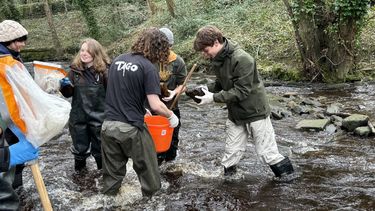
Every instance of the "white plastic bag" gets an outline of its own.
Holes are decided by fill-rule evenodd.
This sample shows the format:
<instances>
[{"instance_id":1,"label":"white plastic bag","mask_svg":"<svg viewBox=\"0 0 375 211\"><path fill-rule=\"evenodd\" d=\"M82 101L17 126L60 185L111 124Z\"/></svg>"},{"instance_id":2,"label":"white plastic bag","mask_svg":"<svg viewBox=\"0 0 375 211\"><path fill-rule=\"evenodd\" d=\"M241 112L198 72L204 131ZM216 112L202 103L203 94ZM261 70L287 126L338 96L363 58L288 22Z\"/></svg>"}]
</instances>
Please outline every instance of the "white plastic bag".
<instances>
[{"instance_id":1,"label":"white plastic bag","mask_svg":"<svg viewBox=\"0 0 375 211\"><path fill-rule=\"evenodd\" d=\"M60 83L59 81L66 76L66 72L64 70L61 65L46 62L34 61L33 60L34 78L35 82L46 92L51 94L54 93L58 93L60 88Z\"/></svg>"},{"instance_id":2,"label":"white plastic bag","mask_svg":"<svg viewBox=\"0 0 375 211\"><path fill-rule=\"evenodd\" d=\"M6 79L11 86L13 91L15 100L16 100L20 115L20 118L25 122L27 130L26 133L26 138L36 147L40 146L55 136L62 132L63 129L69 118L69 113L71 109L71 106L69 102L57 96L46 93L37 85L23 64L18 62L16 65L6 67Z\"/></svg>"}]
</instances>

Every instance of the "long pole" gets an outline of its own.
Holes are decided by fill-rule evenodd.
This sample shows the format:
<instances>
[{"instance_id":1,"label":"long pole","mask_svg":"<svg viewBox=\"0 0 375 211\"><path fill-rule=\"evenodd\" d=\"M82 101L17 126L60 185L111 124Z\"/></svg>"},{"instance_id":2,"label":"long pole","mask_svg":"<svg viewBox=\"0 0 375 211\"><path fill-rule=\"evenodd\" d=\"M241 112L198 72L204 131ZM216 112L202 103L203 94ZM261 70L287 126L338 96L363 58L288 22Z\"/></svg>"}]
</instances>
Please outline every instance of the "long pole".
<instances>
[{"instance_id":1,"label":"long pole","mask_svg":"<svg viewBox=\"0 0 375 211\"><path fill-rule=\"evenodd\" d=\"M186 86L188 80L191 78L192 74L196 68L197 66L197 64L194 64L186 77L183 83L182 87L181 92L178 93L170 107L171 111L174 108L179 98Z\"/></svg>"},{"instance_id":2,"label":"long pole","mask_svg":"<svg viewBox=\"0 0 375 211\"><path fill-rule=\"evenodd\" d=\"M43 179L37 162L30 165L30 166L34 180L37 190L41 199L41 201L44 211L53 211L52 206L50 201L48 195Z\"/></svg>"}]
</instances>

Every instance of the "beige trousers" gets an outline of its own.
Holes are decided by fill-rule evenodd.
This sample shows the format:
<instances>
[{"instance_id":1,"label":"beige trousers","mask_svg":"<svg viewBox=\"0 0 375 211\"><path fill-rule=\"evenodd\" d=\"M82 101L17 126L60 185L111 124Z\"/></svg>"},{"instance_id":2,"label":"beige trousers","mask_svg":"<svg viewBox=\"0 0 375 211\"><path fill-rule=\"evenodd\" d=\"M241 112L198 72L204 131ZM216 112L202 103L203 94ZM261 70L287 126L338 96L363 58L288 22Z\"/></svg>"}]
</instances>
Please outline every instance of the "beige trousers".
<instances>
[{"instance_id":1,"label":"beige trousers","mask_svg":"<svg viewBox=\"0 0 375 211\"><path fill-rule=\"evenodd\" d=\"M246 144L248 140L252 140L255 146L255 150L259 159L264 163L269 165L273 165L279 162L284 159L284 156L279 153L276 141L275 136L274 130L269 116L267 118L253 122L242 125L237 125L228 119L226 123L226 129L225 152L221 162L224 167L229 167L235 165L239 162L243 155L246 149Z\"/></svg>"}]
</instances>

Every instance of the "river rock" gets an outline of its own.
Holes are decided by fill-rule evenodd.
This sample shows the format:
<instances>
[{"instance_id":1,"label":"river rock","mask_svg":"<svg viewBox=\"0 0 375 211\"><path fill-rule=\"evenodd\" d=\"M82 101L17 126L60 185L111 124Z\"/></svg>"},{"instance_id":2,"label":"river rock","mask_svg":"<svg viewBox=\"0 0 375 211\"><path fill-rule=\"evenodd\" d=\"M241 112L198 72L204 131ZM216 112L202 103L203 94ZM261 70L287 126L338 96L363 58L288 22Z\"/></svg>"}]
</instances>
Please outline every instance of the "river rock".
<instances>
[{"instance_id":1,"label":"river rock","mask_svg":"<svg viewBox=\"0 0 375 211\"><path fill-rule=\"evenodd\" d=\"M330 121L329 119L314 119L312 120L303 120L298 123L296 127L296 129L309 130L321 131L324 130L328 123L329 125Z\"/></svg>"},{"instance_id":2,"label":"river rock","mask_svg":"<svg viewBox=\"0 0 375 211\"><path fill-rule=\"evenodd\" d=\"M367 126L368 124L369 117L366 115L358 114L354 114L350 116L345 118L342 123L342 127L351 132L355 130L355 128L363 126Z\"/></svg>"},{"instance_id":3,"label":"river rock","mask_svg":"<svg viewBox=\"0 0 375 211\"><path fill-rule=\"evenodd\" d=\"M194 88L186 90L185 94L194 100L196 103L200 103L202 101L194 96L203 96L204 94L204 93L200 87L195 87L197 88Z\"/></svg>"},{"instance_id":4,"label":"river rock","mask_svg":"<svg viewBox=\"0 0 375 211\"><path fill-rule=\"evenodd\" d=\"M337 130L336 126L333 124L329 124L325 129L326 132L327 130L328 134L332 134L336 132Z\"/></svg>"},{"instance_id":5,"label":"river rock","mask_svg":"<svg viewBox=\"0 0 375 211\"><path fill-rule=\"evenodd\" d=\"M359 127L355 128L354 133L355 134L361 136L365 136L367 137L371 132L371 131L370 127L366 126L361 126L363 127Z\"/></svg>"}]
</instances>

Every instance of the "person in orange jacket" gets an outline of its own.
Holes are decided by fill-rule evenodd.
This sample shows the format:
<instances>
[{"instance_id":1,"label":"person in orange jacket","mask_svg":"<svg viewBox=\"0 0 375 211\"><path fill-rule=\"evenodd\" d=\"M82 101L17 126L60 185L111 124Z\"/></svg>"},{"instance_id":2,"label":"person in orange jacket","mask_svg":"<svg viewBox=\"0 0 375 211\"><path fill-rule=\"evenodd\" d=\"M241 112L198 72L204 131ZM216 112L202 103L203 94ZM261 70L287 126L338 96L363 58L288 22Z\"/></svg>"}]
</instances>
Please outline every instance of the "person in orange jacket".
<instances>
[{"instance_id":1,"label":"person in orange jacket","mask_svg":"<svg viewBox=\"0 0 375 211\"><path fill-rule=\"evenodd\" d=\"M5 20L0 23L0 56L5 55L11 55L15 59L23 63L21 56L21 51L26 45L27 38L28 32L21 24L15 21L11 20ZM20 164L15 166L15 172L13 184L13 188L17 188L22 186L23 182L22 177L22 172L24 168L24 164ZM19 139L9 128L5 128L4 135L10 145L17 143Z\"/></svg>"},{"instance_id":2,"label":"person in orange jacket","mask_svg":"<svg viewBox=\"0 0 375 211\"><path fill-rule=\"evenodd\" d=\"M0 210L19 210L19 199L15 191L16 188L22 185L22 171L24 167L24 163L38 158L38 149L32 146L21 131L11 122L9 115L5 116L7 113L4 106L0 106L0 176ZM22 62L20 54L21 49L26 45L26 43L28 32L20 23L12 20L5 20L0 23L0 56L11 56L18 61ZM5 102L5 100L2 91L0 91L0 102Z\"/></svg>"}]
</instances>

